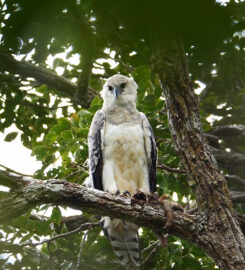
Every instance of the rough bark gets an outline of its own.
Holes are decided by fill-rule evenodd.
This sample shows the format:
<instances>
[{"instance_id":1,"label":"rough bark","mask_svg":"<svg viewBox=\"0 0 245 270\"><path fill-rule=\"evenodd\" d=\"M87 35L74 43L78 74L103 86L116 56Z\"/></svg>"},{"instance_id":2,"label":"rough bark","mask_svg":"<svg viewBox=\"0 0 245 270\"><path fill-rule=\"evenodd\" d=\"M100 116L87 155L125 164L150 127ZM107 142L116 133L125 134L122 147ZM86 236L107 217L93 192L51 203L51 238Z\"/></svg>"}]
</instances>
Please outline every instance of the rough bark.
<instances>
[{"instance_id":1,"label":"rough bark","mask_svg":"<svg viewBox=\"0 0 245 270\"><path fill-rule=\"evenodd\" d=\"M219 170L215 159L206 142L200 120L198 99L193 90L187 67L186 57L181 40L170 37L167 41L158 41L152 61L153 68L158 74L164 95L166 99L166 103L168 114L169 126L176 149L185 169L188 179L189 184L195 193L200 219L200 233L195 241L199 247L202 247L204 251L212 257L220 268L225 270L245 269L245 241L241 230L235 217L225 179L221 174Z\"/></svg>"},{"instance_id":2,"label":"rough bark","mask_svg":"<svg viewBox=\"0 0 245 270\"><path fill-rule=\"evenodd\" d=\"M0 198L0 223L8 223L13 219L23 214L28 210L33 208L38 205L50 203L54 205L67 206L87 212L104 216L109 216L123 219L156 231L160 231L164 232L164 226L167 220L165 211L162 204L159 202L140 204L133 200L127 197L112 195L112 194L82 186L62 180L49 180L43 181L16 175L5 171L0 170L0 185L10 186L11 190L5 196ZM198 235L199 231L199 215L191 215L181 212L176 211L174 214L174 220L170 230L172 233L190 241ZM13 183L19 183L14 186Z\"/></svg>"}]
</instances>

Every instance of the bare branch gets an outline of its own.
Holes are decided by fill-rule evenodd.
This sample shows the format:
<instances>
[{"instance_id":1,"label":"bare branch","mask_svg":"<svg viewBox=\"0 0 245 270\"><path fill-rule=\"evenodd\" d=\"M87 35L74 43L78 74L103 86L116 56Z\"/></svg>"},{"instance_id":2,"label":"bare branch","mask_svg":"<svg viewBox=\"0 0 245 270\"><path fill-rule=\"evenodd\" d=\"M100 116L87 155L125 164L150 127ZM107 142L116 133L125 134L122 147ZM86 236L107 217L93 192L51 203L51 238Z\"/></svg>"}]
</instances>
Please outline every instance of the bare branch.
<instances>
[{"instance_id":1,"label":"bare branch","mask_svg":"<svg viewBox=\"0 0 245 270\"><path fill-rule=\"evenodd\" d=\"M157 166L157 168L159 168L170 172L182 174L185 174L185 171L183 170L169 167L166 165L162 163L158 163Z\"/></svg>"},{"instance_id":2,"label":"bare branch","mask_svg":"<svg viewBox=\"0 0 245 270\"><path fill-rule=\"evenodd\" d=\"M16 171L2 164L0 164L0 167L4 168L6 171L11 172L18 175L28 177L32 177L32 175L24 174Z\"/></svg>"},{"instance_id":3,"label":"bare branch","mask_svg":"<svg viewBox=\"0 0 245 270\"><path fill-rule=\"evenodd\" d=\"M81 257L84 247L84 245L88 235L89 229L88 229L81 240L79 253L77 259L77 266L76 264L77 270L80 266L81 261Z\"/></svg>"},{"instance_id":4,"label":"bare branch","mask_svg":"<svg viewBox=\"0 0 245 270\"><path fill-rule=\"evenodd\" d=\"M161 246L161 242L159 240L155 245L154 247L145 258L141 264L141 266L145 265L151 258L158 250Z\"/></svg>"},{"instance_id":5,"label":"bare branch","mask_svg":"<svg viewBox=\"0 0 245 270\"><path fill-rule=\"evenodd\" d=\"M245 192L234 191L230 191L231 197L233 203L245 203Z\"/></svg>"},{"instance_id":6,"label":"bare branch","mask_svg":"<svg viewBox=\"0 0 245 270\"><path fill-rule=\"evenodd\" d=\"M41 67L25 61L18 61L12 56L0 49L0 70L7 71L13 73L18 74L24 77L33 77L38 81L56 89L63 95L72 99L75 104L81 105L86 108L88 107L91 101L98 93L92 89L88 88L88 92L86 96L86 99L78 100L77 93L77 89L78 89L77 85L73 83L67 79L61 76L59 76L54 72L45 68Z\"/></svg>"},{"instance_id":7,"label":"bare branch","mask_svg":"<svg viewBox=\"0 0 245 270\"><path fill-rule=\"evenodd\" d=\"M161 231L166 223L166 215L162 205L156 201L155 203L139 204L133 200L121 196L117 196L104 192L82 186L62 180L51 180L43 181L17 176L4 171L0 171L0 184L11 177L12 182L20 183L20 188L17 190L8 194L7 198L0 199L0 223L8 223L10 219L17 217L37 205L51 203L57 205L67 206L103 216L109 216L126 220L142 226L146 226L150 229ZM184 213L176 211L174 215L174 221L170 231L174 234L186 239L193 239L193 233L195 230L196 217L188 215Z\"/></svg>"},{"instance_id":8,"label":"bare branch","mask_svg":"<svg viewBox=\"0 0 245 270\"><path fill-rule=\"evenodd\" d=\"M221 137L222 138L229 137L227 138L234 137L245 136L245 126L241 125L227 125L225 126L219 126L215 127L213 133L217 136Z\"/></svg>"},{"instance_id":9,"label":"bare branch","mask_svg":"<svg viewBox=\"0 0 245 270\"><path fill-rule=\"evenodd\" d=\"M219 137L215 135L207 133L204 134L210 146L211 145L212 147L219 148L220 146L219 141Z\"/></svg>"},{"instance_id":10,"label":"bare branch","mask_svg":"<svg viewBox=\"0 0 245 270\"><path fill-rule=\"evenodd\" d=\"M227 152L224 150L211 147L211 149L220 167L227 170L230 174L245 174L245 155L243 154L237 153Z\"/></svg>"},{"instance_id":11,"label":"bare branch","mask_svg":"<svg viewBox=\"0 0 245 270\"><path fill-rule=\"evenodd\" d=\"M100 226L100 222L96 223L88 223L82 224L76 229L72 231L69 231L69 232L57 235L49 239L44 240L40 242L34 243L29 242L27 243L21 244L22 247L29 246L36 246L51 242L57 239L67 237L74 234L79 232L82 231L87 230L93 227L97 227Z\"/></svg>"},{"instance_id":12,"label":"bare branch","mask_svg":"<svg viewBox=\"0 0 245 270\"><path fill-rule=\"evenodd\" d=\"M234 185L235 187L234 189L236 189L236 187L241 191L241 190L245 191L245 179L243 179L236 175L227 175L226 174L225 179L228 181L233 185L232 187L232 189Z\"/></svg>"},{"instance_id":13,"label":"bare branch","mask_svg":"<svg viewBox=\"0 0 245 270\"><path fill-rule=\"evenodd\" d=\"M81 224L90 223L91 223L91 219L86 217L82 215L75 215L73 216L66 216L61 218L60 225L55 224L55 228L56 232L60 233L62 227L65 223L65 225L68 230L68 231L72 231L80 227ZM30 217L31 220L36 220L42 222L47 222L47 221L49 218L45 216L41 216L36 214L31 214ZM93 222L99 220L99 218L94 217L92 218Z\"/></svg>"},{"instance_id":14,"label":"bare branch","mask_svg":"<svg viewBox=\"0 0 245 270\"><path fill-rule=\"evenodd\" d=\"M0 50L0 66L2 70L4 70L15 73L19 74L24 77L32 77L42 83L48 84L48 85L57 89L64 94L69 97L73 97L75 93L76 89L76 85L63 77L59 76L55 73L52 71L25 61L17 61L13 56L8 54L2 50Z\"/></svg>"},{"instance_id":15,"label":"bare branch","mask_svg":"<svg viewBox=\"0 0 245 270\"><path fill-rule=\"evenodd\" d=\"M157 240L155 241L147 246L147 247L142 250L142 253L144 253L150 250L156 245L161 244L160 240Z\"/></svg>"},{"instance_id":16,"label":"bare branch","mask_svg":"<svg viewBox=\"0 0 245 270\"><path fill-rule=\"evenodd\" d=\"M2 185L10 188L11 189L16 189L20 188L25 185L23 181L18 181L15 176L14 178L13 175L16 175L18 177L17 175L24 177L25 176L20 175L15 172L6 170L7 171L4 171L0 170L0 173L3 173L4 173L4 177L1 177L1 174L0 175L0 185ZM13 173L15 174L12 174Z\"/></svg>"}]
</instances>

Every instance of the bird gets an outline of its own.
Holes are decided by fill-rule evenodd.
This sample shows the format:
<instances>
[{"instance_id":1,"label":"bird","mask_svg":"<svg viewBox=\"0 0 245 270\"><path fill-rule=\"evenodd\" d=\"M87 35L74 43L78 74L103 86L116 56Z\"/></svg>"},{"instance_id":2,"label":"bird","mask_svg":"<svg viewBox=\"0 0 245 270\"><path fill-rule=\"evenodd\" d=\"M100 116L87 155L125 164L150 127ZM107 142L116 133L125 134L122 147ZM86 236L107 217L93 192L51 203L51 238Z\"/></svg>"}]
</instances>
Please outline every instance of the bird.
<instances>
[{"instance_id":1,"label":"bird","mask_svg":"<svg viewBox=\"0 0 245 270\"><path fill-rule=\"evenodd\" d=\"M116 74L106 80L101 93L103 100L103 107L95 113L90 128L88 137L89 159L89 177L92 184L93 188L114 194L122 193L126 192L132 195L138 192L142 192L147 195L156 192L156 169L157 149L152 128L147 118L143 112L139 112L136 107L137 90L138 86L134 79L120 74ZM103 230L110 242L115 253L120 260L120 263L127 269L136 269L140 267L141 259L139 241L138 226L123 220L108 217L104 217L103 224Z\"/></svg>"}]
</instances>

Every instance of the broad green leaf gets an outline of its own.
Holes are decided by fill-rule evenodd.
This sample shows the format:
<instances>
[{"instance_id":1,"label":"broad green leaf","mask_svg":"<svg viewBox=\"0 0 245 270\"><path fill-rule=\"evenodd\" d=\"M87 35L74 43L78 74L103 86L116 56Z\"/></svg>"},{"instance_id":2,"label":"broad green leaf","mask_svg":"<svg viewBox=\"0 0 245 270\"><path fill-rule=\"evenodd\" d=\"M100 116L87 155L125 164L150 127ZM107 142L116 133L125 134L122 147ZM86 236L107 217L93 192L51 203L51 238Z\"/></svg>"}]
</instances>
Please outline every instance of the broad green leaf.
<instances>
[{"instance_id":1,"label":"broad green leaf","mask_svg":"<svg viewBox=\"0 0 245 270\"><path fill-rule=\"evenodd\" d=\"M18 132L12 132L10 133L9 133L5 136L4 141L9 142L13 141L17 136L18 134Z\"/></svg>"}]
</instances>

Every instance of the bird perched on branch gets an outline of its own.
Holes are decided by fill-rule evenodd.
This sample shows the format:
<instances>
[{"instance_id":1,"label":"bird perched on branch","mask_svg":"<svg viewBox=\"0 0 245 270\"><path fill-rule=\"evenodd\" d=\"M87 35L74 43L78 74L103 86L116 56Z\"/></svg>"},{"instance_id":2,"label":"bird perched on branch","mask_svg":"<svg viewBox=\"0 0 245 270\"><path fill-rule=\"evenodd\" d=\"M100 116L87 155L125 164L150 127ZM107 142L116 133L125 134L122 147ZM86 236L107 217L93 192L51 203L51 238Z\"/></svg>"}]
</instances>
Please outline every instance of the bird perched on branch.
<instances>
[{"instance_id":1,"label":"bird perched on branch","mask_svg":"<svg viewBox=\"0 0 245 270\"><path fill-rule=\"evenodd\" d=\"M154 136L150 125L145 115L136 109L137 85L133 79L119 74L109 78L103 86L102 95L104 101L102 109L96 112L91 125L88 138L89 146L89 156L90 178L94 188L115 194L128 192L132 195L139 191L148 194L155 192L156 186L156 165L157 151ZM122 265L133 268L140 266L140 254L138 230L137 225L117 219L105 217L103 228L116 254L119 258Z\"/></svg>"}]
</instances>

